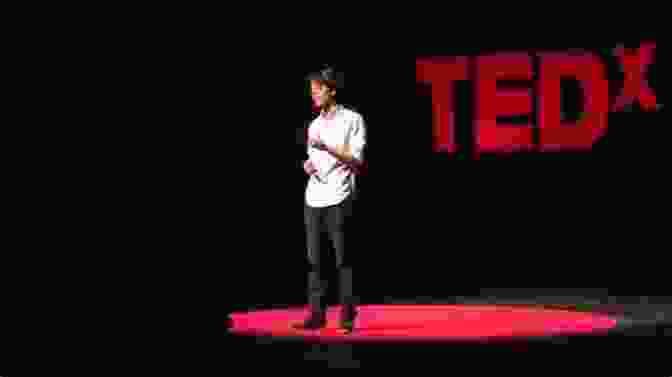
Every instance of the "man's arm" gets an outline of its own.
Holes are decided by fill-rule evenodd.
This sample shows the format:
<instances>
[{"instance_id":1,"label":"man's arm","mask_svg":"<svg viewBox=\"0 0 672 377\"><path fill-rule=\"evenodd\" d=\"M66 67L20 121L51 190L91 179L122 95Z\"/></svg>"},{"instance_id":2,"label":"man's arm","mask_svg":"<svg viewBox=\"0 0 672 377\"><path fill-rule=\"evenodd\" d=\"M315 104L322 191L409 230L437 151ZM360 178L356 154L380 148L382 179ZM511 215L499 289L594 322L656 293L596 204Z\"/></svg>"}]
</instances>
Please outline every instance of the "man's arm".
<instances>
[{"instance_id":1,"label":"man's arm","mask_svg":"<svg viewBox=\"0 0 672 377\"><path fill-rule=\"evenodd\" d=\"M362 166L362 161L358 159L354 156L352 152L349 144L334 147L324 146L324 150L337 159L341 162L351 167L352 168L357 169Z\"/></svg>"},{"instance_id":2,"label":"man's arm","mask_svg":"<svg viewBox=\"0 0 672 377\"><path fill-rule=\"evenodd\" d=\"M363 165L363 150L366 142L365 131L363 120L360 117L355 123L348 138L344 144L334 147L329 146L324 144L318 140L313 142L314 147L327 152L331 155L357 172Z\"/></svg>"}]
</instances>

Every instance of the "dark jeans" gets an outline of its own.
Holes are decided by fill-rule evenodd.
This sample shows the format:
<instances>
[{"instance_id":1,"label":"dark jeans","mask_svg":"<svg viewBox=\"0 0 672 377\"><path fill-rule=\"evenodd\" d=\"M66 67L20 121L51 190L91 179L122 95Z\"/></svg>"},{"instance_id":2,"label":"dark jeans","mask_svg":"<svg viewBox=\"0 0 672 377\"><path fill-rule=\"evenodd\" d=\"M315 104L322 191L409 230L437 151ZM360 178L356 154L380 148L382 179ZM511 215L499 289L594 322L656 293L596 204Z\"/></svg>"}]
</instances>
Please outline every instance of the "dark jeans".
<instances>
[{"instance_id":1,"label":"dark jeans","mask_svg":"<svg viewBox=\"0 0 672 377\"><path fill-rule=\"evenodd\" d=\"M328 283L324 278L325 267L329 264L334 262L338 270L340 299L342 307L342 316L346 319L353 319L355 314L355 298L353 294L353 267L352 246L348 243L352 234L352 225L353 215L356 198L353 193L342 202L336 205L322 208L315 208L304 204L304 216L306 229L308 262L311 264L308 279L308 298L313 314L322 315L326 312L327 305L325 299ZM324 230L327 234L332 244L335 256L335 261L325 260L326 253L321 246L321 235Z\"/></svg>"}]
</instances>

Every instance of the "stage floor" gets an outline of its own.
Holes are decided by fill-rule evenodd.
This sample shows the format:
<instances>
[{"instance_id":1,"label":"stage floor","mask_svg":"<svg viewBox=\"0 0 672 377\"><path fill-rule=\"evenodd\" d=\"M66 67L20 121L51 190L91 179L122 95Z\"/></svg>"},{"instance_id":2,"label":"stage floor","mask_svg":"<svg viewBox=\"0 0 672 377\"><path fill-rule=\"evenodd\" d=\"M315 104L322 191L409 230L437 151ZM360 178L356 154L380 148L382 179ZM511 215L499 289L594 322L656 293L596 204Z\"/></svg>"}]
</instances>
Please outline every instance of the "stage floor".
<instances>
[{"instance_id":1,"label":"stage floor","mask_svg":"<svg viewBox=\"0 0 672 377\"><path fill-rule=\"evenodd\" d=\"M297 368L394 368L410 370L429 368L474 368L491 373L539 374L539 363L555 371L595 375L628 371L640 373L644 371L659 373L670 372L665 350L670 349L671 315L670 305L572 305L539 300L539 302L489 301L447 304L402 303L359 306L354 333L346 334L337 327L340 308L336 306L329 307L327 327L319 330L296 330L291 325L302 321L308 313L307 307L279 307L230 313L227 330L232 341L231 346L241 357L227 358L227 363L242 362L241 366L250 369L293 370ZM244 362L251 355L255 363Z\"/></svg>"},{"instance_id":2,"label":"stage floor","mask_svg":"<svg viewBox=\"0 0 672 377\"><path fill-rule=\"evenodd\" d=\"M307 341L332 342L380 342L384 341L405 342L497 341L524 338L604 333L617 327L625 319L603 314L537 307L494 305L366 305L358 307L358 315L353 333L347 334L337 327L339 307L330 307L327 316L328 322L326 328L315 330L294 330L292 324L301 322L308 314L307 307L297 308L262 310L244 313L232 313L230 331L235 334L244 335L301 338Z\"/></svg>"}]
</instances>

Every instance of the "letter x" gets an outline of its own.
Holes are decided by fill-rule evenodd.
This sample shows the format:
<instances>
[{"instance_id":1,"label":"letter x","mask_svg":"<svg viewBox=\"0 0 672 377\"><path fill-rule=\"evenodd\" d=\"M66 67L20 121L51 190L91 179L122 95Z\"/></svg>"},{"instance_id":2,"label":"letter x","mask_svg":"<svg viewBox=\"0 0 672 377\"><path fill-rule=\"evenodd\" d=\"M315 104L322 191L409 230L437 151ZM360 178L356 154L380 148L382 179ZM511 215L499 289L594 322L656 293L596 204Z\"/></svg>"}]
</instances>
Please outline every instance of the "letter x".
<instances>
[{"instance_id":1,"label":"letter x","mask_svg":"<svg viewBox=\"0 0 672 377\"><path fill-rule=\"evenodd\" d=\"M619 47L615 49L615 53L619 59L625 76L623 90L612 107L612 111L621 111L627 105L633 104L637 98L641 106L646 110L653 110L657 109L656 96L648 85L648 80L645 79L646 67L653 62L653 52L655 49L655 42L641 46L633 53L626 53L624 47Z\"/></svg>"}]
</instances>

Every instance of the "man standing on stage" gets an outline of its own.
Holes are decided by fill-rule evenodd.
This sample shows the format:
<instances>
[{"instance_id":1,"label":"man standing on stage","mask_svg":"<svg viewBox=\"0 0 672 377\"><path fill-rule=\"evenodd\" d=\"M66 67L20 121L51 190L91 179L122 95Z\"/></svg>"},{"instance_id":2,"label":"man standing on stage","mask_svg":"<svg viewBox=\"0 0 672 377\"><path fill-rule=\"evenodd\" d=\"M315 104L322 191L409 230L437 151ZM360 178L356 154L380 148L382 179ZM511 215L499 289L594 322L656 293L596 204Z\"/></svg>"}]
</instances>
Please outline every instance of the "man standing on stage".
<instances>
[{"instance_id":1,"label":"man standing on stage","mask_svg":"<svg viewBox=\"0 0 672 377\"><path fill-rule=\"evenodd\" d=\"M309 177L305 193L304 213L307 241L307 256L311 267L308 276L308 298L310 309L310 315L304 322L294 327L304 329L317 329L325 326L327 305L325 301L327 282L323 277L325 263L320 245L320 233L324 226L334 247L339 280L339 290L342 309L340 314L339 327L349 332L353 330L356 313L356 305L353 290L353 245L351 241L353 208L358 189L356 179L364 162L363 155L366 139L366 130L362 116L354 110L346 108L336 101L337 89L342 89L342 80L332 68L327 69L308 75L313 103L320 112L319 116L311 123L308 132L308 157L303 166Z\"/></svg>"}]
</instances>

